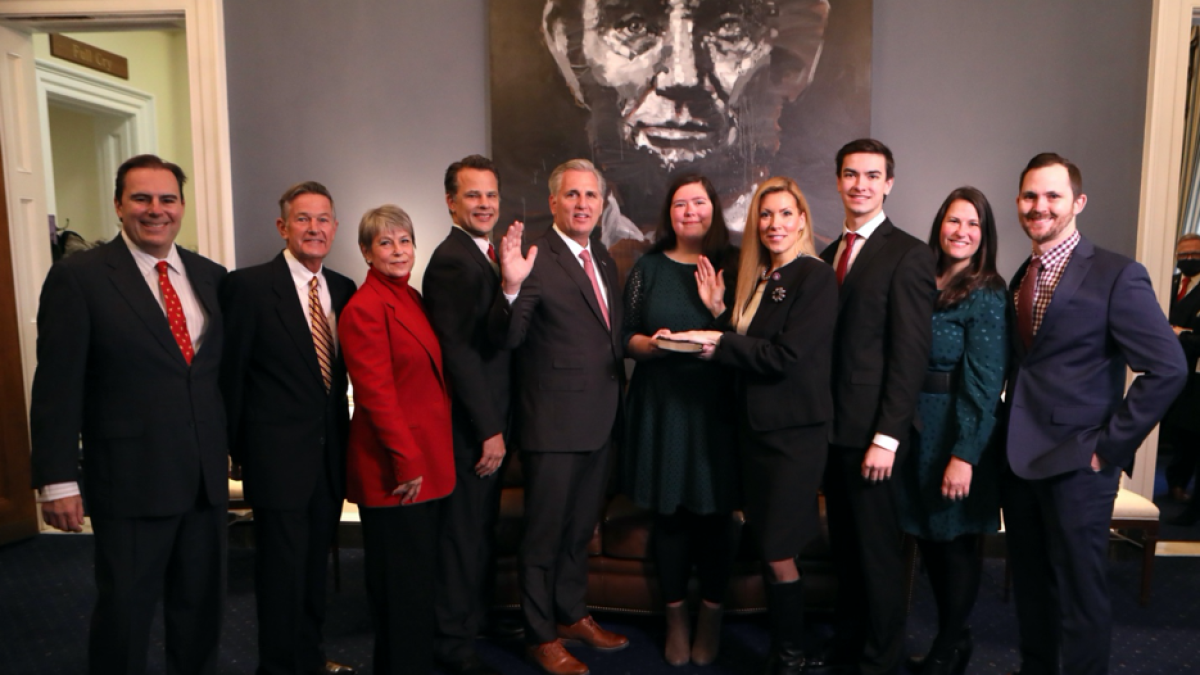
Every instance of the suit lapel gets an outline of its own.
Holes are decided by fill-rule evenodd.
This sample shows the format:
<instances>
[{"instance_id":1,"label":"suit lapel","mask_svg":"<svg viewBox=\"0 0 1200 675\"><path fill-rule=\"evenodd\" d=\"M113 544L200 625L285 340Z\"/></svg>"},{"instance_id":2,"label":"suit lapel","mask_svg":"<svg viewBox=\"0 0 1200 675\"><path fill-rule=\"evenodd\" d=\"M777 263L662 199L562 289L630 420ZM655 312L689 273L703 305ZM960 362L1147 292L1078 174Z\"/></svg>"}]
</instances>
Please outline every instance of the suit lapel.
<instances>
[{"instance_id":1,"label":"suit lapel","mask_svg":"<svg viewBox=\"0 0 1200 675\"><path fill-rule=\"evenodd\" d=\"M558 262L577 287L598 321L608 330L598 299L590 281L587 276L580 261L573 254L557 231L548 232L546 238L554 251ZM593 255L593 264L595 269L604 270L605 266L598 263L599 258ZM608 275L601 271L597 273L608 283ZM610 299L613 293L611 283L608 288Z\"/></svg>"},{"instance_id":2,"label":"suit lapel","mask_svg":"<svg viewBox=\"0 0 1200 675\"><path fill-rule=\"evenodd\" d=\"M291 271L282 252L271 263L271 276L272 290L275 296L275 310L285 332L312 376L324 385L310 327L304 313Z\"/></svg>"},{"instance_id":3,"label":"suit lapel","mask_svg":"<svg viewBox=\"0 0 1200 675\"><path fill-rule=\"evenodd\" d=\"M171 331L163 309L158 303L141 273L132 255L121 236L117 236L106 248L107 263L112 270L110 278L116 289L158 342L186 367L187 363Z\"/></svg>"},{"instance_id":4,"label":"suit lapel","mask_svg":"<svg viewBox=\"0 0 1200 675\"><path fill-rule=\"evenodd\" d=\"M373 290L388 307L393 320L398 324L420 344L433 365L440 384L445 390L445 383L440 355L440 348L431 327L427 326L421 329L411 325L405 319L404 314L401 310L393 289L385 287L386 282L369 276L366 283L375 286ZM408 286L399 292L409 293L413 292Z\"/></svg>"},{"instance_id":5,"label":"suit lapel","mask_svg":"<svg viewBox=\"0 0 1200 675\"><path fill-rule=\"evenodd\" d=\"M889 220L885 219L866 240L859 252L854 258L853 263L843 279L843 287L853 288L858 279L865 273L861 271L869 268L872 259L885 248L888 238L894 229Z\"/></svg>"},{"instance_id":6,"label":"suit lapel","mask_svg":"<svg viewBox=\"0 0 1200 675\"><path fill-rule=\"evenodd\" d=\"M458 227L452 227L449 237L455 243L459 246L463 254L471 260L490 276L485 278L498 278L498 273L496 269L476 244L470 235Z\"/></svg>"},{"instance_id":7,"label":"suit lapel","mask_svg":"<svg viewBox=\"0 0 1200 675\"><path fill-rule=\"evenodd\" d=\"M1043 334L1051 330L1061 314L1062 308L1066 306L1082 284L1093 262L1094 246L1085 238L1081 237L1068 262L1058 283L1055 288L1048 306L1032 342L1030 352L1035 350Z\"/></svg>"}]
</instances>

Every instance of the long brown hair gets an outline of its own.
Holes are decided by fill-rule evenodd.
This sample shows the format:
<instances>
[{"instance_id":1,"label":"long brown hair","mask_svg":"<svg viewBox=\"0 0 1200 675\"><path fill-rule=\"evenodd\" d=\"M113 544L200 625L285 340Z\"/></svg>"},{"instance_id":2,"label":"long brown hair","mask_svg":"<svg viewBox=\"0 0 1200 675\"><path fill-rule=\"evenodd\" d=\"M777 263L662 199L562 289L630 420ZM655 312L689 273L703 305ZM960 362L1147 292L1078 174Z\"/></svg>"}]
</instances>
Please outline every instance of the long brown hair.
<instances>
[{"instance_id":1,"label":"long brown hair","mask_svg":"<svg viewBox=\"0 0 1200 675\"><path fill-rule=\"evenodd\" d=\"M938 295L937 308L942 309L953 307L969 296L971 292L980 288L1003 289L1005 284L996 269L997 234L992 210L988 201L981 191L973 187L965 186L956 189L947 196L937 213L931 229L929 244L937 259L937 269L939 276L951 262L940 245L942 223L951 205L956 201L966 201L974 207L979 218L980 228L980 245L965 269L954 276Z\"/></svg>"},{"instance_id":2,"label":"long brown hair","mask_svg":"<svg viewBox=\"0 0 1200 675\"><path fill-rule=\"evenodd\" d=\"M715 266L719 266L723 256L729 245L729 237L728 230L716 188L708 178L698 173L685 173L674 178L670 184L655 235L655 241L649 252L662 252L674 249L677 245L677 236L672 225L671 216L675 195L682 187L693 184L700 184L705 191L713 209L710 226L701 243L702 252Z\"/></svg>"},{"instance_id":3,"label":"long brown hair","mask_svg":"<svg viewBox=\"0 0 1200 675\"><path fill-rule=\"evenodd\" d=\"M785 192L792 195L800 212L805 218L805 225L800 234L802 252L809 255L815 255L812 214L803 192L792 179L780 175L764 181L757 189L747 212L739 261L737 282L731 320L733 326L737 324L754 293L762 274L770 268L770 253L762 243L758 233L758 222L763 200L772 193Z\"/></svg>"}]
</instances>

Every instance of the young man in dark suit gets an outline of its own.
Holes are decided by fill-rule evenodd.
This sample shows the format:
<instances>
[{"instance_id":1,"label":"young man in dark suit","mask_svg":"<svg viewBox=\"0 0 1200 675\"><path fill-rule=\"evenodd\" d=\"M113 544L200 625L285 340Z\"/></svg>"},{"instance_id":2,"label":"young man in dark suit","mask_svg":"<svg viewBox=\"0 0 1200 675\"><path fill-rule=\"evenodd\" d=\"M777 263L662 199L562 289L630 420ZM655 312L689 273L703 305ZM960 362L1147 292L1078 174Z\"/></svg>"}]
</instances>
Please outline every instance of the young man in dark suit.
<instances>
[{"instance_id":1,"label":"young man in dark suit","mask_svg":"<svg viewBox=\"0 0 1200 675\"><path fill-rule=\"evenodd\" d=\"M589 615L585 602L588 568L587 547L602 509L612 436L619 416L624 377L621 314L615 263L601 243L589 239L603 211L604 181L598 170L587 160L573 159L559 166L550 175L550 206L555 223L523 257L521 250L522 224L514 223L500 243L502 287L490 312L491 335L504 347L516 349L516 422L525 482L526 529L520 552L519 570L529 658L545 671L554 675L583 675L589 669L564 648L560 639L579 640L602 651L625 648L628 638L602 629Z\"/></svg>"},{"instance_id":2,"label":"young man in dark suit","mask_svg":"<svg viewBox=\"0 0 1200 675\"><path fill-rule=\"evenodd\" d=\"M1171 442L1173 449L1172 461L1166 466L1165 473L1170 497L1179 502L1188 501L1187 485L1195 477L1200 477L1200 375L1196 368L1200 353L1200 293L1195 289L1200 280L1200 234L1188 233L1181 237L1176 246L1176 259L1179 273L1173 276L1168 319L1184 350L1189 368L1188 383L1163 420L1162 432ZM1166 523L1189 526L1200 520L1200 499L1192 495L1188 506L1182 513L1163 519ZM1200 479L1193 488L1200 493Z\"/></svg>"},{"instance_id":3,"label":"young man in dark suit","mask_svg":"<svg viewBox=\"0 0 1200 675\"><path fill-rule=\"evenodd\" d=\"M825 492L831 541L838 566L839 589L836 607L837 637L824 654L815 654L810 663L855 666L862 675L895 673L903 654L905 612L902 536L893 501L891 475L906 454L915 423L915 406L926 372L931 341L931 320L936 289L935 257L926 244L894 226L883 212L883 203L894 182L894 160L888 147L873 139L859 139L842 147L837 154L837 182L845 213L842 236L820 255L834 267L839 284L839 306L833 358L834 421L825 480Z\"/></svg>"},{"instance_id":4,"label":"young man in dark suit","mask_svg":"<svg viewBox=\"0 0 1200 675\"><path fill-rule=\"evenodd\" d=\"M33 486L40 489L43 517L49 526L66 531L82 530L85 499L95 537L97 598L91 621L88 673L144 673L151 625L159 599L163 598L167 673L216 674L226 566L227 448L225 416L218 387L224 328L216 291L226 269L175 244L184 210L182 169L151 154L130 158L118 169L114 202L122 233L107 244L69 257L53 266L43 286L38 316L37 364L31 402ZM80 471L80 439L84 463Z\"/></svg>"},{"instance_id":5,"label":"young man in dark suit","mask_svg":"<svg viewBox=\"0 0 1200 675\"><path fill-rule=\"evenodd\" d=\"M1016 306L1016 327L1004 402L1006 466L1002 476L1001 495L1019 628L1022 675L1100 675L1108 671L1112 618L1107 586L1107 554L1112 511L1122 470L1130 473L1138 446L1166 411L1187 380L1183 352L1161 310L1144 267L1131 259L1097 247L1077 232L1075 219L1087 202L1078 168L1057 154L1036 155L1022 172L1017 203L1019 222L1032 243L1032 253L1010 283ZM1126 391L1127 368L1139 374Z\"/></svg>"},{"instance_id":6,"label":"young man in dark suit","mask_svg":"<svg viewBox=\"0 0 1200 675\"><path fill-rule=\"evenodd\" d=\"M254 509L255 577L260 675L326 673L351 674L354 669L325 659L322 630L325 613L327 566L345 495L345 449L349 425L346 369L336 342L336 319L356 289L354 282L322 265L333 244L338 225L331 195L323 185L309 180L288 188L279 201L280 215L275 224L286 246L272 261L232 272L222 285L220 296L226 323L221 383L228 413L230 453L236 466L241 466L247 500Z\"/></svg>"},{"instance_id":7,"label":"young man in dark suit","mask_svg":"<svg viewBox=\"0 0 1200 675\"><path fill-rule=\"evenodd\" d=\"M449 165L444 180L446 202L453 224L447 237L435 250L426 269L422 286L426 311L441 346L444 366L450 383L456 480L454 492L441 504L437 590L437 635L434 653L440 669L454 675L485 675L497 672L480 658L473 645L485 617L501 484L499 470L506 455L505 434L509 425L510 351L494 346L487 332L488 313L500 289L499 266L490 236L499 213L499 179L491 160L475 154Z\"/></svg>"}]
</instances>

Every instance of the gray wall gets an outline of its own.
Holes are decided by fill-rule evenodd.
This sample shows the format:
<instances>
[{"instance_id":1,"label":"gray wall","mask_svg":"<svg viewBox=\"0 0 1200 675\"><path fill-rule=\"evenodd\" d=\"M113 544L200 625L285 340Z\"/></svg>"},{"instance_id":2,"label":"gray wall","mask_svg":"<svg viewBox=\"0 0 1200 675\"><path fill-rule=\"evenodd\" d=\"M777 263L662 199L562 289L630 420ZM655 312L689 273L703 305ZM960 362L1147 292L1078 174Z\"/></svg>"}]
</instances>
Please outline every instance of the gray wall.
<instances>
[{"instance_id":1,"label":"gray wall","mask_svg":"<svg viewBox=\"0 0 1200 675\"><path fill-rule=\"evenodd\" d=\"M956 186L973 183L991 197L1001 231L1001 272L1011 274L1029 250L1015 216L1016 179L1028 158L1043 150L1059 151L1080 165L1090 200L1080 228L1099 244L1132 255L1135 248L1151 3L1122 0L893 1L875 0L872 129L897 155L897 181L886 210L900 226L924 238L941 199ZM266 261L282 247L273 227L278 195L292 182L311 178L327 183L336 198L343 229L329 264L359 280L366 274L355 244L358 217L368 208L393 201L409 211L417 225L418 275L449 224L440 190L442 173L449 162L471 152L486 152L488 120L486 3L475 0L406 0L402 2L335 2L311 0L257 0L225 4L237 257L240 266ZM828 184L801 186L810 191L835 189L832 165Z\"/></svg>"}]
</instances>

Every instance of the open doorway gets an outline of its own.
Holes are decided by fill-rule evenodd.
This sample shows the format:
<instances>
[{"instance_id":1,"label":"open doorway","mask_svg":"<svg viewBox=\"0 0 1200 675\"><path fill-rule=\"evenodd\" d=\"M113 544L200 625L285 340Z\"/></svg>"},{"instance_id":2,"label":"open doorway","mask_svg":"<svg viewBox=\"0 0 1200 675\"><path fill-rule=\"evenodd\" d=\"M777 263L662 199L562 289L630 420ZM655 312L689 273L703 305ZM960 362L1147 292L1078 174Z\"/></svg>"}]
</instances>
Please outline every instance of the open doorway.
<instances>
[{"instance_id":1,"label":"open doorway","mask_svg":"<svg viewBox=\"0 0 1200 675\"><path fill-rule=\"evenodd\" d=\"M36 313L41 284L51 265L50 216L60 210L58 189L49 194L46 186L60 182L55 175L53 138L43 139L43 119L48 128L53 106L58 125L74 129L75 140L63 140L73 173L60 181L80 189L76 218L98 224L97 238L109 239L117 233L112 209L112 181L103 172L113 172L121 160L137 152L151 151L192 167L186 198L191 218L189 239L179 242L225 265L233 265L232 207L225 77L223 8L220 0L60 0L51 5L23 0L0 0L0 80L0 155L5 200L0 205L0 233L9 245L0 252L11 264L11 282L0 278L0 353L21 355L0 369L14 376L0 379L0 399L27 402L36 363ZM130 115L74 93L48 95L38 68L39 59L53 70L65 70L36 47L46 33L69 34L114 53L130 49L131 34L159 34L159 41L173 41L182 58L158 66L171 68L175 87L168 95L152 92L156 114L150 116L160 124L168 117L163 105L171 102L170 120L178 125L179 143L164 140L161 130L144 143L145 128L130 122ZM37 531L29 482L29 447L26 427L23 441L0 443L0 473L9 479L0 482L0 545L15 538L4 533ZM92 172L72 164L76 154L96 168ZM84 137L92 139L88 151L70 152ZM27 425L27 403L19 406L20 420ZM131 78L125 89L146 91ZM141 57L144 64L158 59Z\"/></svg>"}]
</instances>

